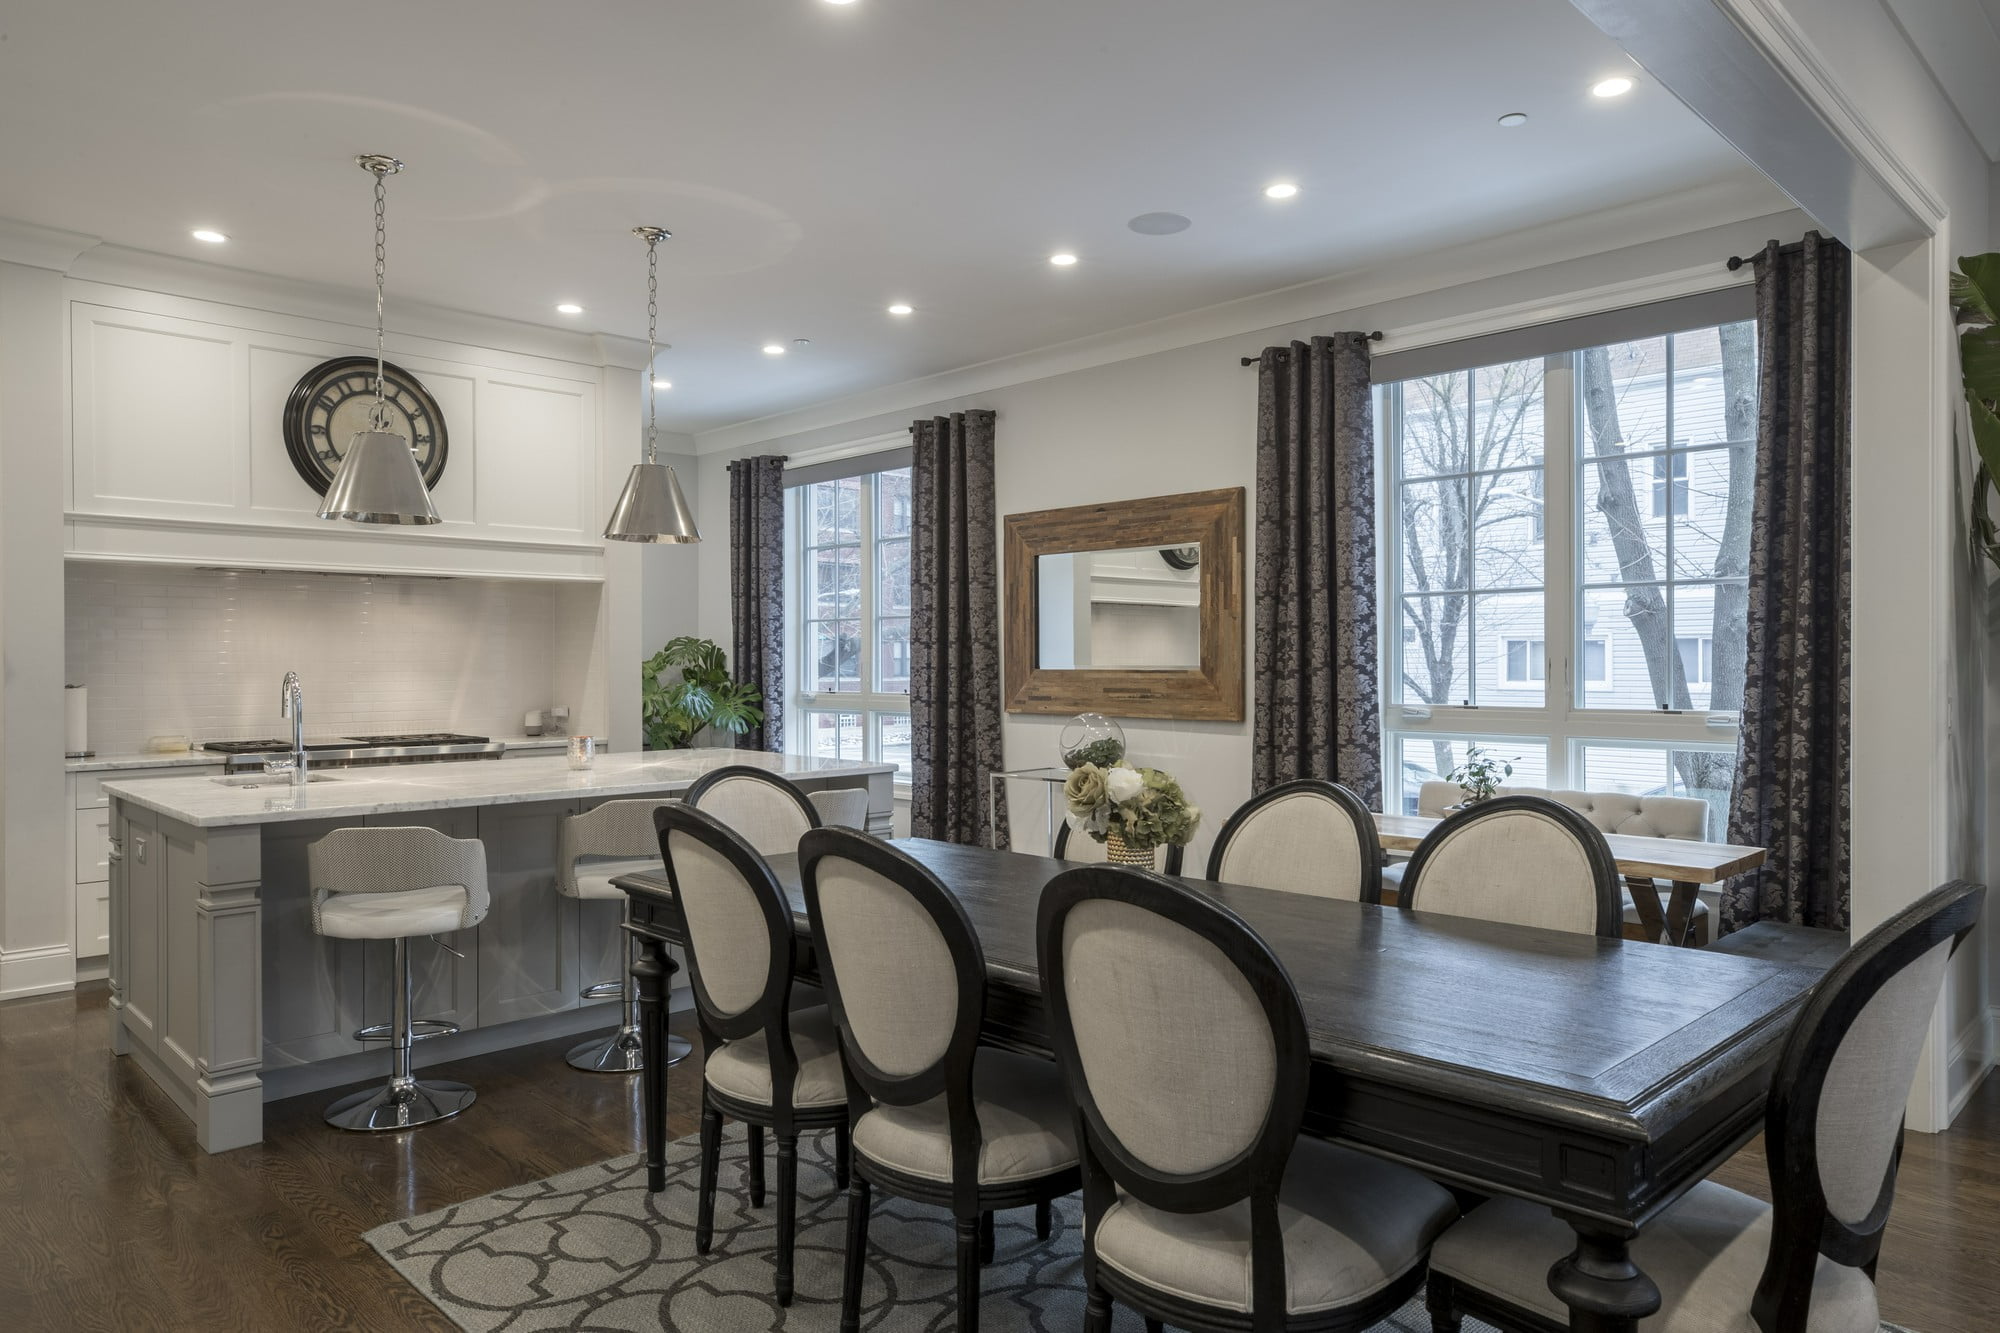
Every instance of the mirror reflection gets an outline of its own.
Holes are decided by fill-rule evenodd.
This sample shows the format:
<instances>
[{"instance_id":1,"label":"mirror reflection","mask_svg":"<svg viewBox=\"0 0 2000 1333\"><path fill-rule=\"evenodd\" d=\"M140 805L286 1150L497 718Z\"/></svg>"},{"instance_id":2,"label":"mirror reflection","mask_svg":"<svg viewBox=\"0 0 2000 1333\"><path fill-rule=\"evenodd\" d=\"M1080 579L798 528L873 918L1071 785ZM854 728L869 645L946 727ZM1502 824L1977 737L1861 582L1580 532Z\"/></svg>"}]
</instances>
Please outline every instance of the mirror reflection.
<instances>
[{"instance_id":1,"label":"mirror reflection","mask_svg":"<svg viewBox=\"0 0 2000 1333\"><path fill-rule=\"evenodd\" d=\"M1039 613L1037 666L1042 669L1096 669L1182 671L1201 669L1201 581L1199 544L1043 555L1036 562Z\"/></svg>"}]
</instances>

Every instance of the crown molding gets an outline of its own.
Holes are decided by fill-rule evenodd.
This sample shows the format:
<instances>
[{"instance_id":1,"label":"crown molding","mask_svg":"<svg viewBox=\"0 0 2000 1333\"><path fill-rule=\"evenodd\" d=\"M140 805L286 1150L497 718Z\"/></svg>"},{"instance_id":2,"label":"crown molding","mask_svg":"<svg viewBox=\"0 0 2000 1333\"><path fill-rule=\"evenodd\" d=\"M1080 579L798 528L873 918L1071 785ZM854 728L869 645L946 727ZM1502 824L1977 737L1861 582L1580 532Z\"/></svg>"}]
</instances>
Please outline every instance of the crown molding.
<instances>
[{"instance_id":1,"label":"crown molding","mask_svg":"<svg viewBox=\"0 0 2000 1333\"><path fill-rule=\"evenodd\" d=\"M72 279L288 316L298 316L372 329L375 320L373 293L308 282L111 245L100 245L81 256L65 270ZM634 355L629 338L548 327L399 298L392 302L393 328L399 334L590 366L613 364L632 370L644 365L643 343Z\"/></svg>"},{"instance_id":2,"label":"crown molding","mask_svg":"<svg viewBox=\"0 0 2000 1333\"><path fill-rule=\"evenodd\" d=\"M1430 254L1323 278L1114 331L838 398L816 405L694 433L698 454L733 452L784 436L822 429L1164 351L1268 331L1420 295L1789 212L1790 204L1759 174L1744 171L1670 196L1632 203Z\"/></svg>"},{"instance_id":3,"label":"crown molding","mask_svg":"<svg viewBox=\"0 0 2000 1333\"><path fill-rule=\"evenodd\" d=\"M0 262L66 272L84 252L101 245L97 237L0 218Z\"/></svg>"}]
</instances>

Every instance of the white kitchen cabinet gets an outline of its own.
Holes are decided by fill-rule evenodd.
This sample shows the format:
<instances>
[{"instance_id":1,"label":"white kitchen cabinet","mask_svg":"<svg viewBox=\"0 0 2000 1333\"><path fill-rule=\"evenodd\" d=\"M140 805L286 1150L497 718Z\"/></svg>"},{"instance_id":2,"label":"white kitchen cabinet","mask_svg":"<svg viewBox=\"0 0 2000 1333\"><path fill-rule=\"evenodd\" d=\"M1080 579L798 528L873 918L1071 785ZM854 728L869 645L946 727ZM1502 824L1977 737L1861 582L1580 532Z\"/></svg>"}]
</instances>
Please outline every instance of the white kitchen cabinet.
<instances>
[{"instance_id":1,"label":"white kitchen cabinet","mask_svg":"<svg viewBox=\"0 0 2000 1333\"><path fill-rule=\"evenodd\" d=\"M72 871L71 883L75 928L73 956L84 974L92 974L110 951L110 810L101 784L108 781L222 773L221 765L192 765L131 770L101 770L69 774L66 786L74 816L70 831Z\"/></svg>"}]
</instances>

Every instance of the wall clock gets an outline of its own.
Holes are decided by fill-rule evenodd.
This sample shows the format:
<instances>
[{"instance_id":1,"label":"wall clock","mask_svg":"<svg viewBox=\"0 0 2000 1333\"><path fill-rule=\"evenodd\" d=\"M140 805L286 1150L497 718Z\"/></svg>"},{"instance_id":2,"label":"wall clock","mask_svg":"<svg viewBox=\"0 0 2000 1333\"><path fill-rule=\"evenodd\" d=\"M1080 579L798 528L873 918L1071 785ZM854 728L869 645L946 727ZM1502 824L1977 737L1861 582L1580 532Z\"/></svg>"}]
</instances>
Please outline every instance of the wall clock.
<instances>
[{"instance_id":1,"label":"wall clock","mask_svg":"<svg viewBox=\"0 0 2000 1333\"><path fill-rule=\"evenodd\" d=\"M364 355L333 358L313 367L294 385L285 410L283 430L288 455L302 479L322 497L327 492L353 434L367 428L374 399L375 359ZM392 428L411 440L418 465L427 488L435 488L446 465L448 446L445 418L435 399L413 375L392 363L384 363L384 387Z\"/></svg>"},{"instance_id":2,"label":"wall clock","mask_svg":"<svg viewBox=\"0 0 2000 1333\"><path fill-rule=\"evenodd\" d=\"M1159 555L1170 568L1181 571L1188 571L1197 568L1200 562L1200 545L1159 548Z\"/></svg>"}]
</instances>

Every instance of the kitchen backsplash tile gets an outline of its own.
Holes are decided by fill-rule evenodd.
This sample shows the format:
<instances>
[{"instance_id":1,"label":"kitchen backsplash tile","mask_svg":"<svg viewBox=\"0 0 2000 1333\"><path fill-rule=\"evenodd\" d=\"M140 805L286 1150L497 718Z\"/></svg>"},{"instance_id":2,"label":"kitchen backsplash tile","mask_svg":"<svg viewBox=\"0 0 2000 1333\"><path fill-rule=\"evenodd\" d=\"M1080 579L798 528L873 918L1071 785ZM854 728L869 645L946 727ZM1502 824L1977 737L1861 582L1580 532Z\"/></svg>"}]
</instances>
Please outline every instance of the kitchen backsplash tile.
<instances>
[{"instance_id":1,"label":"kitchen backsplash tile","mask_svg":"<svg viewBox=\"0 0 2000 1333\"><path fill-rule=\"evenodd\" d=\"M602 731L601 651L595 640L602 591L596 584L334 575L78 562L66 566L67 682L89 686L89 743L99 753L136 753L153 734L186 734L195 742L281 735L288 727L278 714L278 687L285 670L298 670L305 683L308 734L340 735L440 728L485 735L518 735L524 711L562 702L572 706L572 727Z\"/></svg>"}]
</instances>

